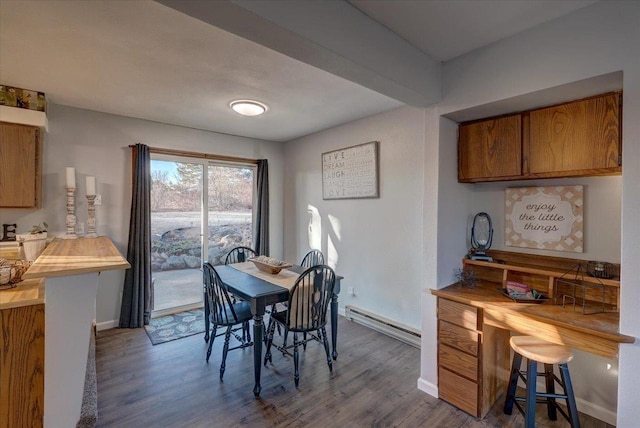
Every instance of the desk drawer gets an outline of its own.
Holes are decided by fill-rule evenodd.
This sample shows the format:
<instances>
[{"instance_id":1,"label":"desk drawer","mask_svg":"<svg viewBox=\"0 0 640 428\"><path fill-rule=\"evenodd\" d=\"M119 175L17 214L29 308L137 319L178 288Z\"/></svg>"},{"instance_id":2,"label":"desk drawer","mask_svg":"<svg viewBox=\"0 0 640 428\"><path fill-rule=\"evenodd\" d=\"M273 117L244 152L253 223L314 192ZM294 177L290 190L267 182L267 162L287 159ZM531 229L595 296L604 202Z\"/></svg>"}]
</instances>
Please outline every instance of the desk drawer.
<instances>
[{"instance_id":1,"label":"desk drawer","mask_svg":"<svg viewBox=\"0 0 640 428\"><path fill-rule=\"evenodd\" d=\"M443 344L439 344L438 351L439 365L465 377L477 382L478 378L478 358Z\"/></svg>"},{"instance_id":2,"label":"desk drawer","mask_svg":"<svg viewBox=\"0 0 640 428\"><path fill-rule=\"evenodd\" d=\"M478 309L472 306L441 298L438 298L438 318L468 329L479 330L478 325Z\"/></svg>"},{"instance_id":3,"label":"desk drawer","mask_svg":"<svg viewBox=\"0 0 640 428\"><path fill-rule=\"evenodd\" d=\"M440 344L444 344L455 348L461 350L474 356L478 356L478 339L479 333L458 326L441 320L439 322L439 332L438 336Z\"/></svg>"},{"instance_id":4,"label":"desk drawer","mask_svg":"<svg viewBox=\"0 0 640 428\"><path fill-rule=\"evenodd\" d=\"M471 381L455 374L443 368L439 368L438 373L438 389L439 397L462 410L478 418L478 385Z\"/></svg>"}]
</instances>

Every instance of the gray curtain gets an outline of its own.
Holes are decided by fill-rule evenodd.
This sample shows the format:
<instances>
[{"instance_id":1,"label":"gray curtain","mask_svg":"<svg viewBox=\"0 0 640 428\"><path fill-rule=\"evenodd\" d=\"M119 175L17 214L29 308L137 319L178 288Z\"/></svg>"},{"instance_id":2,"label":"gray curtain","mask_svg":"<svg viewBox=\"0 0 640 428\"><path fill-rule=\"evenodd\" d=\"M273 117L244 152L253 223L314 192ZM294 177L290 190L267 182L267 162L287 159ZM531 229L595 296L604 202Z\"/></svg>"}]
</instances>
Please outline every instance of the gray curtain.
<instances>
[{"instance_id":1,"label":"gray curtain","mask_svg":"<svg viewBox=\"0 0 640 428\"><path fill-rule=\"evenodd\" d=\"M254 243L256 252L260 255L269 255L269 212L268 167L266 159L260 159L257 165L257 194L256 227Z\"/></svg>"},{"instance_id":2,"label":"gray curtain","mask_svg":"<svg viewBox=\"0 0 640 428\"><path fill-rule=\"evenodd\" d=\"M151 268L150 257L151 251L150 228L150 188L151 184L150 165L150 152L149 147L143 144L137 144L132 148L133 162L133 183L127 259L131 266L126 272L124 282L119 324L120 328L138 328L149 323L152 304Z\"/></svg>"}]
</instances>

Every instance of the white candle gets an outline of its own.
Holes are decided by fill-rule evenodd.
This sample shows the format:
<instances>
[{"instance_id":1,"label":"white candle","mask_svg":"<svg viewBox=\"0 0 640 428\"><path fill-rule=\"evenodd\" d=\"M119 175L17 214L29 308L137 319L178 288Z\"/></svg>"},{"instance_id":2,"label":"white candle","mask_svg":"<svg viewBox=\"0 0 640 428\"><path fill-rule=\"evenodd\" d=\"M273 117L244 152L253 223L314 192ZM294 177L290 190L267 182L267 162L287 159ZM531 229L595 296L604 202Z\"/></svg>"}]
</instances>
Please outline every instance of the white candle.
<instances>
[{"instance_id":1,"label":"white candle","mask_svg":"<svg viewBox=\"0 0 640 428\"><path fill-rule=\"evenodd\" d=\"M96 180L95 176L87 176L86 179L86 194L89 195L95 195L96 193Z\"/></svg>"},{"instance_id":2,"label":"white candle","mask_svg":"<svg viewBox=\"0 0 640 428\"><path fill-rule=\"evenodd\" d=\"M73 167L66 167L66 186L69 187L74 188L76 187L75 174L75 168Z\"/></svg>"}]
</instances>

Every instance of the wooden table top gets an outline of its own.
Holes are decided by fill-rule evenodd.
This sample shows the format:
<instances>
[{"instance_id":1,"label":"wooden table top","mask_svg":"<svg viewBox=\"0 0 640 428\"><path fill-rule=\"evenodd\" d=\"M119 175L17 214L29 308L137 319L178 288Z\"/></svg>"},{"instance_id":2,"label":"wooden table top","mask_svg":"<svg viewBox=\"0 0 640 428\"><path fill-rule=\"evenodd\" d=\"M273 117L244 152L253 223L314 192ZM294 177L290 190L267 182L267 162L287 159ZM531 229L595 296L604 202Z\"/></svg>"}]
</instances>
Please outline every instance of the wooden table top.
<instances>
[{"instance_id":1,"label":"wooden table top","mask_svg":"<svg viewBox=\"0 0 640 428\"><path fill-rule=\"evenodd\" d=\"M600 337L607 340L622 343L635 343L634 337L624 335L619 333L619 312L608 312L585 315L569 306L554 305L552 300L540 304L532 303L517 303L505 296L497 290L499 284L481 281L474 288L466 287L455 284L439 290L430 290L433 295L477 307L490 310L497 310L504 314L513 315L576 331Z\"/></svg>"},{"instance_id":2,"label":"wooden table top","mask_svg":"<svg viewBox=\"0 0 640 428\"><path fill-rule=\"evenodd\" d=\"M0 290L0 310L8 309L45 303L45 298L44 279L40 278L36 279L25 280L16 284L16 287L10 289Z\"/></svg>"},{"instance_id":3,"label":"wooden table top","mask_svg":"<svg viewBox=\"0 0 640 428\"><path fill-rule=\"evenodd\" d=\"M74 275L102 271L127 269L131 267L107 236L102 236L95 238L62 239L57 238L52 241L22 277L25 279Z\"/></svg>"}]
</instances>

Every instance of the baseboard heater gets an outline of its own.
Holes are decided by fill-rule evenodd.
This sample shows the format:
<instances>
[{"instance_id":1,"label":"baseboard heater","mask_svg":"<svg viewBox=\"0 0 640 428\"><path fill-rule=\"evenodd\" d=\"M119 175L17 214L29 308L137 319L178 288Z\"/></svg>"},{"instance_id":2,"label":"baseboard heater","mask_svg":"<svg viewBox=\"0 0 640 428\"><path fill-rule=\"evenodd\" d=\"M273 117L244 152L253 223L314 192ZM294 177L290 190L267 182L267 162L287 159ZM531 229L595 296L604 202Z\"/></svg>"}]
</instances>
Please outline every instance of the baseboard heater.
<instances>
[{"instance_id":1,"label":"baseboard heater","mask_svg":"<svg viewBox=\"0 0 640 428\"><path fill-rule=\"evenodd\" d=\"M345 318L373 329L417 348L421 347L421 335L420 331L364 310L350 305L345 306Z\"/></svg>"}]
</instances>

